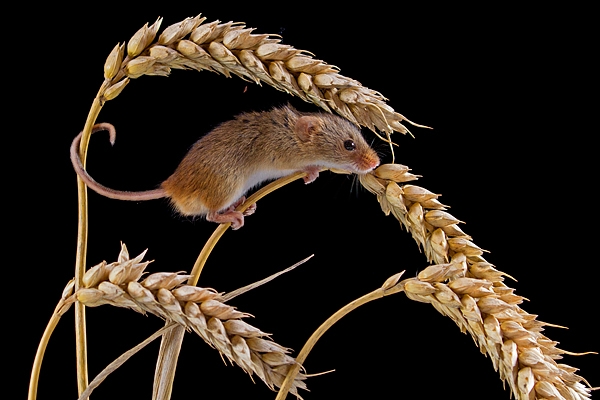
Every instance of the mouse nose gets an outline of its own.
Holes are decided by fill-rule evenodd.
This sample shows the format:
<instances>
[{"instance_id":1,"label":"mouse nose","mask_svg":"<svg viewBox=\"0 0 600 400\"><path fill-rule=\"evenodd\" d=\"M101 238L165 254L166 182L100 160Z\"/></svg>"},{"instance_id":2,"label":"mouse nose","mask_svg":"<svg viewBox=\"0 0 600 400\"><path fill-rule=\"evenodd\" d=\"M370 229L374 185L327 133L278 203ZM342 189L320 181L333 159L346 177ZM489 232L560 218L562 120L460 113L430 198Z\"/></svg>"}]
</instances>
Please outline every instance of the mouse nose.
<instances>
[{"instance_id":1,"label":"mouse nose","mask_svg":"<svg viewBox=\"0 0 600 400\"><path fill-rule=\"evenodd\" d=\"M370 170L374 169L380 165L380 160L378 156L374 151L370 160Z\"/></svg>"},{"instance_id":2,"label":"mouse nose","mask_svg":"<svg viewBox=\"0 0 600 400\"><path fill-rule=\"evenodd\" d=\"M365 154L362 156L359 164L361 169L365 172L368 172L374 169L380 165L380 160L376 153L374 151Z\"/></svg>"}]
</instances>

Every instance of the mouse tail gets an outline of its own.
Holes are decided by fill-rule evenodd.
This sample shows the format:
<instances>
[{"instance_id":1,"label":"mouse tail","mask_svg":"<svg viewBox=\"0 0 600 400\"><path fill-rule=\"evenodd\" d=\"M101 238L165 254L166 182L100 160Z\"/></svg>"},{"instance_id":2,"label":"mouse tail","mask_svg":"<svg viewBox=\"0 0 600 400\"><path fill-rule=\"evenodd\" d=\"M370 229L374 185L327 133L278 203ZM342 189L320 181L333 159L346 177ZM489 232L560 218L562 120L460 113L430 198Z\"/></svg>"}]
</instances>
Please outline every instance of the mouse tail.
<instances>
[{"instance_id":1,"label":"mouse tail","mask_svg":"<svg viewBox=\"0 0 600 400\"><path fill-rule=\"evenodd\" d=\"M163 198L167 196L164 190L160 188L152 190L134 192L117 190L109 188L97 182L88 174L83 165L79 155L79 150L81 138L83 132L80 132L73 141L70 150L70 157L74 168L77 174L89 188L102 195L109 198L121 200L136 201L142 201ZM108 123L100 123L93 126L92 133L105 130L109 132L111 144L114 144L116 137L116 131L113 125Z\"/></svg>"}]
</instances>

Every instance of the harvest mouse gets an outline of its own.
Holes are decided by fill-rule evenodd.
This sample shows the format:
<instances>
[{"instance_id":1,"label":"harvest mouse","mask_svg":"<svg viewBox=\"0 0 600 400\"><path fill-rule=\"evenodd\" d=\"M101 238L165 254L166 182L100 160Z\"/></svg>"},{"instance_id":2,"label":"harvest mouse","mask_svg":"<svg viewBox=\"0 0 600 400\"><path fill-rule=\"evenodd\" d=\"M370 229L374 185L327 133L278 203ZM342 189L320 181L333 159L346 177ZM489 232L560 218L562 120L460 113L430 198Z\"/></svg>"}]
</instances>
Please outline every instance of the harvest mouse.
<instances>
[{"instance_id":1,"label":"harvest mouse","mask_svg":"<svg viewBox=\"0 0 600 400\"><path fill-rule=\"evenodd\" d=\"M368 145L357 127L344 118L326 113L303 113L288 105L261 112L243 113L230 120L219 125L195 143L171 176L161 183L158 189L134 192L114 190L98 183L85 171L79 156L81 133L73 140L71 147L71 159L75 170L89 188L106 197L123 200L139 201L167 197L179 213L189 216L205 216L207 220L219 223L230 222L233 230L238 229L244 225L244 214L234 209L245 200L244 194L250 189L265 181L282 177L300 171L306 172L305 183L315 181L321 168L336 168L359 174L367 173L379 165L380 161L376 152ZM109 130L111 143L115 141L116 135L113 125L104 123L95 125L92 132ZM252 208L245 215L252 213Z\"/></svg>"}]
</instances>

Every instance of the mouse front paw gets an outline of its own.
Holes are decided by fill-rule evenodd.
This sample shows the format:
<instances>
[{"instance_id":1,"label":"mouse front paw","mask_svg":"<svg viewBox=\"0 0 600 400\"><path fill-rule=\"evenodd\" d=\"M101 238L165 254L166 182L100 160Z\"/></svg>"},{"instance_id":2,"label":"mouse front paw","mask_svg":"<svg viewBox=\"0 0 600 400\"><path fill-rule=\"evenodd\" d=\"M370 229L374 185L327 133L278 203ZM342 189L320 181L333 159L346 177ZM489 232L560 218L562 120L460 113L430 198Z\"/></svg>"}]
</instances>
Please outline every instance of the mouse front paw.
<instances>
[{"instance_id":1,"label":"mouse front paw","mask_svg":"<svg viewBox=\"0 0 600 400\"><path fill-rule=\"evenodd\" d=\"M316 166L309 166L304 169L303 172L307 172L305 173L307 174L303 179L306 185L312 182L318 178L319 174L320 168Z\"/></svg>"}]
</instances>

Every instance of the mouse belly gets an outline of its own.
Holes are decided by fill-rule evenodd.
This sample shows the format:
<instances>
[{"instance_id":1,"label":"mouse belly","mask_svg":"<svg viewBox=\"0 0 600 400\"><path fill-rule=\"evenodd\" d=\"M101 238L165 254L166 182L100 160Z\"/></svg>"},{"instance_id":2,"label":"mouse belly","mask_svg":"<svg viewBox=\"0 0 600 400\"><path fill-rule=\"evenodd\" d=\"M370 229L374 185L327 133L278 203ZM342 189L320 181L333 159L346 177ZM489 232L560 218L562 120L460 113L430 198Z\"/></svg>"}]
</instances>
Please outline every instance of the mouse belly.
<instances>
[{"instance_id":1,"label":"mouse belly","mask_svg":"<svg viewBox=\"0 0 600 400\"><path fill-rule=\"evenodd\" d=\"M217 180L211 181L203 180L193 183L181 179L181 174L177 175L177 185L174 184L175 179L169 178L161 185L170 199L173 206L180 214L188 216L205 216L212 213L224 212L250 190L264 182L287 176L298 171L297 169L262 169L249 175L239 174L230 175L221 181ZM188 190L193 186L197 187L193 190Z\"/></svg>"},{"instance_id":2,"label":"mouse belly","mask_svg":"<svg viewBox=\"0 0 600 400\"><path fill-rule=\"evenodd\" d=\"M247 193L247 191L259 185L264 182L269 181L283 177L289 175L298 171L299 170L290 169L288 170L263 170L256 172L248 177L242 194L243 195Z\"/></svg>"},{"instance_id":3,"label":"mouse belly","mask_svg":"<svg viewBox=\"0 0 600 400\"><path fill-rule=\"evenodd\" d=\"M191 190L171 190L167 187L165 188L170 198L172 205L180 214L188 216L206 216L207 214L219 212L227 209L233 204L241 198L244 193L241 186L225 182L222 182L211 188Z\"/></svg>"}]
</instances>

